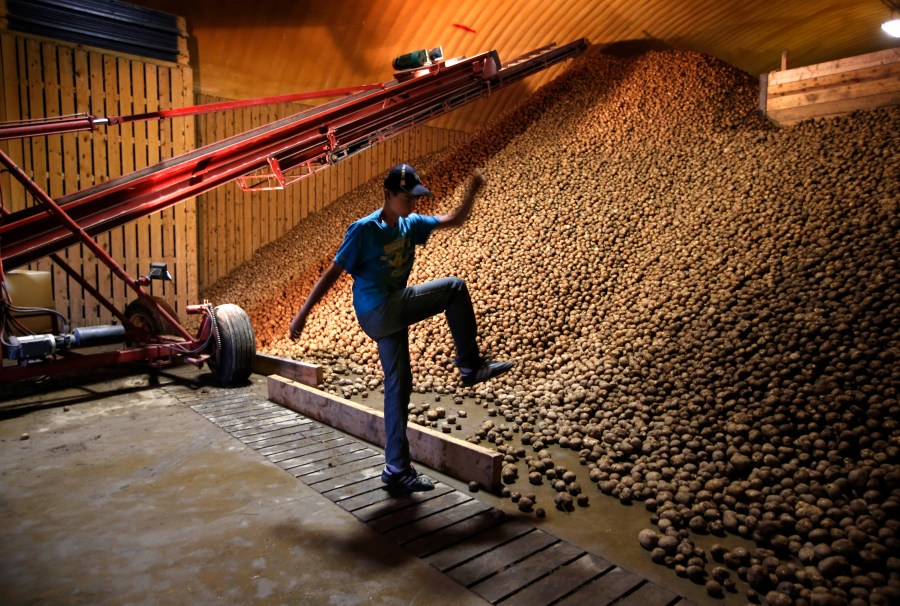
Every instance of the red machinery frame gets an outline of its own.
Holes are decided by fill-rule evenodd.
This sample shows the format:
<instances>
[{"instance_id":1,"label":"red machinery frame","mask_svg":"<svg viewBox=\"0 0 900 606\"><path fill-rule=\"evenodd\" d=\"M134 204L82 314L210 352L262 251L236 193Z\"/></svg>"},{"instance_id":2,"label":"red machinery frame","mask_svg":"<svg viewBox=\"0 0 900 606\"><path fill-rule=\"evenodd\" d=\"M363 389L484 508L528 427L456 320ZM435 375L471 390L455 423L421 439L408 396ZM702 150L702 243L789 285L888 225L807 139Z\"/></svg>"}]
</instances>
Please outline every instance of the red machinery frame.
<instances>
[{"instance_id":1,"label":"red machinery frame","mask_svg":"<svg viewBox=\"0 0 900 606\"><path fill-rule=\"evenodd\" d=\"M501 66L496 51L440 62L396 75L397 79L383 84L301 94L300 98L353 94L78 192L53 201L7 154L0 151L0 162L38 203L12 214L0 205L0 282L4 272L49 255L123 324L130 341L141 345L121 351L0 368L0 380L16 380L33 376L73 371L92 366L141 360L167 364L178 357L199 366L220 355L214 310L208 302L187 307L188 313L204 314L198 334L192 337L171 313L143 288L150 280L130 277L93 239L97 235L134 220L149 215L234 180L252 190L247 177L268 169L272 174L259 177L286 186L417 125L483 97L499 88L584 52L588 40L582 39L562 46L552 45L538 49ZM125 282L149 308L177 332L177 336L153 335L135 324L54 253L81 241L114 275ZM254 101L227 103L228 108L202 106L131 117L105 118L82 117L0 125L0 139L94 129L99 125L212 111L255 104L295 100L299 96L285 96ZM293 169L301 170L300 176L288 177L284 174Z\"/></svg>"}]
</instances>

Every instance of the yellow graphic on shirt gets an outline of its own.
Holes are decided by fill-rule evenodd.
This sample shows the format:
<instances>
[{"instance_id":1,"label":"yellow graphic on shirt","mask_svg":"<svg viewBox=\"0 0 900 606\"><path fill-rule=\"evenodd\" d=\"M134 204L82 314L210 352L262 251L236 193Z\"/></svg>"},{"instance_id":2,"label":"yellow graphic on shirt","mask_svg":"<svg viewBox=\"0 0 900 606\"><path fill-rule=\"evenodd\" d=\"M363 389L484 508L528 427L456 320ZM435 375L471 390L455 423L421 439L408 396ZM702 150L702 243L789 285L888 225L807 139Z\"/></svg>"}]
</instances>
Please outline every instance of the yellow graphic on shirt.
<instances>
[{"instance_id":1,"label":"yellow graphic on shirt","mask_svg":"<svg viewBox=\"0 0 900 606\"><path fill-rule=\"evenodd\" d=\"M399 277L405 275L412 257L413 247L409 238L401 238L385 245L384 249L384 253L381 257L381 261L391 268L391 277Z\"/></svg>"}]
</instances>

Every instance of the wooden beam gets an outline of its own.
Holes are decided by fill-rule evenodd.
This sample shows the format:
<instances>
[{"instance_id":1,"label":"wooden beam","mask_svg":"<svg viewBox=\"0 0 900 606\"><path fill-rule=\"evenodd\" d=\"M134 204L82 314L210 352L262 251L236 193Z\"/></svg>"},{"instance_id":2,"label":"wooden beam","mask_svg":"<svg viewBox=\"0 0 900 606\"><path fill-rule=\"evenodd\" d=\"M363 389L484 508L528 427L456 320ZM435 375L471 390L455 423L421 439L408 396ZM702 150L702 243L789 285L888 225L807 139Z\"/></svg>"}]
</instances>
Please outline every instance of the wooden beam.
<instances>
[{"instance_id":1,"label":"wooden beam","mask_svg":"<svg viewBox=\"0 0 900 606\"><path fill-rule=\"evenodd\" d=\"M385 443L385 436L383 412L320 391L278 375L268 376L268 396L270 400L354 436L382 447ZM466 482L477 482L483 487L491 489L499 487L502 456L498 452L416 425L409 425L407 432L412 458L416 461Z\"/></svg>"},{"instance_id":2,"label":"wooden beam","mask_svg":"<svg viewBox=\"0 0 900 606\"><path fill-rule=\"evenodd\" d=\"M264 375L279 375L300 383L314 387L323 383L323 372L320 366L265 354L257 353L255 357L252 369L254 373Z\"/></svg>"},{"instance_id":3,"label":"wooden beam","mask_svg":"<svg viewBox=\"0 0 900 606\"><path fill-rule=\"evenodd\" d=\"M806 119L838 116L858 110L868 110L900 104L900 48L781 72L770 72L766 79L765 112L768 117L781 124L793 124ZM761 90L761 105L764 98Z\"/></svg>"},{"instance_id":4,"label":"wooden beam","mask_svg":"<svg viewBox=\"0 0 900 606\"><path fill-rule=\"evenodd\" d=\"M817 90L823 90L837 86L860 84L865 82L893 77L900 75L900 59L898 62L826 75L769 86L768 95L773 98L801 93L808 93Z\"/></svg>"},{"instance_id":5,"label":"wooden beam","mask_svg":"<svg viewBox=\"0 0 900 606\"><path fill-rule=\"evenodd\" d=\"M768 98L767 105L769 111L801 107L847 100L860 100L863 106L867 97L885 97L889 100L883 105L893 105L900 102L900 74L888 77L855 84L815 89L809 92L804 91L794 94ZM868 109L862 106L857 109ZM893 97L893 102L889 101Z\"/></svg>"},{"instance_id":6,"label":"wooden beam","mask_svg":"<svg viewBox=\"0 0 900 606\"><path fill-rule=\"evenodd\" d=\"M894 63L900 60L900 47L890 49L802 67L794 68L783 71L770 72L769 85L774 86L790 82L839 73Z\"/></svg>"},{"instance_id":7,"label":"wooden beam","mask_svg":"<svg viewBox=\"0 0 900 606\"><path fill-rule=\"evenodd\" d=\"M871 95L855 99L846 99L797 107L793 107L781 109L773 109L770 101L767 115L781 124L791 124L812 118L833 117L847 114L859 110L871 110L898 104L898 93L893 92L877 95Z\"/></svg>"}]
</instances>

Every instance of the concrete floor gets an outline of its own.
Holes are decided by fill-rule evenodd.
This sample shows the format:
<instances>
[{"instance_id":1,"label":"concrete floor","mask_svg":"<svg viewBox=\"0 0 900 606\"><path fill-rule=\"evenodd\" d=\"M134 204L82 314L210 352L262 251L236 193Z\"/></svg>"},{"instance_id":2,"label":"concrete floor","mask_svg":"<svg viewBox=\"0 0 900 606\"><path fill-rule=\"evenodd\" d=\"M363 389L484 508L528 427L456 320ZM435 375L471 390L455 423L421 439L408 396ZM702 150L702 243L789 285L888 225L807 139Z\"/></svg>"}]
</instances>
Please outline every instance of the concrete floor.
<instances>
[{"instance_id":1,"label":"concrete floor","mask_svg":"<svg viewBox=\"0 0 900 606\"><path fill-rule=\"evenodd\" d=\"M0 403L0 519L0 604L478 604L487 602L424 562L411 556L363 523L166 394L160 387L204 374L188 367L154 376L143 373L63 387L54 382ZM264 377L252 376L254 382L264 394Z\"/></svg>"}]
</instances>

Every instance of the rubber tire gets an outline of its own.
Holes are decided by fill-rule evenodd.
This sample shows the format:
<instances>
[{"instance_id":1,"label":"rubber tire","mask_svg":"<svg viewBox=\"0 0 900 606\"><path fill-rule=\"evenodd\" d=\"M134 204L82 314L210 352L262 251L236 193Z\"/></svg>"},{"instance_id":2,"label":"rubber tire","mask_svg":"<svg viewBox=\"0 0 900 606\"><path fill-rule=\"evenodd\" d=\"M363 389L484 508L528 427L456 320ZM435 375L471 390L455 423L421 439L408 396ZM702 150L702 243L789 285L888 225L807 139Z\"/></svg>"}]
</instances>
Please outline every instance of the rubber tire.
<instances>
[{"instance_id":1,"label":"rubber tire","mask_svg":"<svg viewBox=\"0 0 900 606\"><path fill-rule=\"evenodd\" d=\"M225 304L216 307L213 311L216 320L221 341L221 347L218 356L214 356L208 362L209 366L213 373L214 378L220 385L233 385L245 382L251 373L256 352L255 335L249 317L241 307L233 304Z\"/></svg>"}]
</instances>

